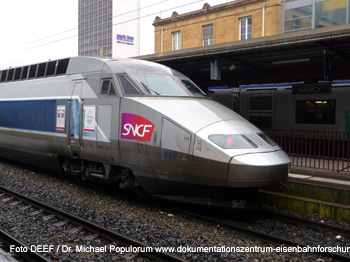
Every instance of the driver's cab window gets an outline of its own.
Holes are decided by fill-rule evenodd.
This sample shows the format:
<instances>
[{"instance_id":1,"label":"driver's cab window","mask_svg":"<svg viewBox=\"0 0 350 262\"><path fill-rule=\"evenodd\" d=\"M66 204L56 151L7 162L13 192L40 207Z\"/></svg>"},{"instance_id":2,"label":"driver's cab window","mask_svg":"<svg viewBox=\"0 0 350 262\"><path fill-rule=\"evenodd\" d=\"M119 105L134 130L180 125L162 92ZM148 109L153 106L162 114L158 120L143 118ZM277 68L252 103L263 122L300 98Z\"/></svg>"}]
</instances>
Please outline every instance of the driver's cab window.
<instances>
[{"instance_id":1,"label":"driver's cab window","mask_svg":"<svg viewBox=\"0 0 350 262\"><path fill-rule=\"evenodd\" d=\"M115 88L113 83L112 80L113 79L104 79L102 82L101 95L106 95L115 96L116 94Z\"/></svg>"},{"instance_id":2,"label":"driver's cab window","mask_svg":"<svg viewBox=\"0 0 350 262\"><path fill-rule=\"evenodd\" d=\"M126 95L136 95L140 94L140 93L132 83L123 75L120 75L118 76L124 93Z\"/></svg>"}]
</instances>

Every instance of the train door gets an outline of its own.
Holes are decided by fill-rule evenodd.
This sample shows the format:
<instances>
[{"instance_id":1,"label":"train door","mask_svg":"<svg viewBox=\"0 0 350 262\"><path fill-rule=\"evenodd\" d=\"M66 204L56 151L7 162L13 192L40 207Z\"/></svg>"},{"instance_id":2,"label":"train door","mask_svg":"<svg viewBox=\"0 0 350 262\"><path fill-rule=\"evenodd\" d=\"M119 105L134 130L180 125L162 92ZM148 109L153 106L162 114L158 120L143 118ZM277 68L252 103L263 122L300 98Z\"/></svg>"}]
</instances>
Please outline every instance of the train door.
<instances>
[{"instance_id":1,"label":"train door","mask_svg":"<svg viewBox=\"0 0 350 262\"><path fill-rule=\"evenodd\" d=\"M110 104L105 104L101 105L97 105L97 121L98 125L97 142L98 148L99 150L103 149L105 151L109 151L111 147L111 139L112 117L112 105Z\"/></svg>"},{"instance_id":2,"label":"train door","mask_svg":"<svg viewBox=\"0 0 350 262\"><path fill-rule=\"evenodd\" d=\"M82 144L81 121L82 110L81 101L82 88L83 84L82 82L75 82L73 90L71 97L69 101L69 125L68 144L69 144L72 155L80 155Z\"/></svg>"},{"instance_id":3,"label":"train door","mask_svg":"<svg viewBox=\"0 0 350 262\"><path fill-rule=\"evenodd\" d=\"M118 127L119 108L120 104L120 98L118 95L118 91L113 81L112 75L105 78L101 79L100 99L94 100L96 106L94 106L95 114L95 128L96 150L97 154L96 157L101 159L101 161L106 162L117 160L119 156L118 150L112 150L112 148L118 148L118 144L112 141L116 141L115 137L117 133Z\"/></svg>"},{"instance_id":4,"label":"train door","mask_svg":"<svg viewBox=\"0 0 350 262\"><path fill-rule=\"evenodd\" d=\"M112 110L113 106L104 99L97 99L84 99L82 102L82 116L81 120L80 131L82 135L82 145L84 149L82 153L85 158L89 158L93 159L97 162L106 162L106 160L112 159L111 155L111 139L112 117Z\"/></svg>"},{"instance_id":5,"label":"train door","mask_svg":"<svg viewBox=\"0 0 350 262\"><path fill-rule=\"evenodd\" d=\"M194 184L195 179L194 174L193 166L191 163L190 151L192 135L175 124L164 118L163 117L161 136L161 159L160 163L161 171L156 174L155 177L160 182L158 185L158 190L164 190L165 195L171 193L172 191L177 192L184 189L184 185L189 185ZM178 182L180 183L173 183Z\"/></svg>"},{"instance_id":6,"label":"train door","mask_svg":"<svg viewBox=\"0 0 350 262\"><path fill-rule=\"evenodd\" d=\"M95 99L82 99L82 92L83 82L76 82L69 103L70 116L69 125L69 134L68 138L71 152L74 155L80 155L82 147L86 144L86 146L98 149L103 155L107 154L111 147L112 112L112 103L110 103L111 98L101 99L102 104L96 104L97 100ZM109 79L107 83L112 83Z\"/></svg>"}]
</instances>

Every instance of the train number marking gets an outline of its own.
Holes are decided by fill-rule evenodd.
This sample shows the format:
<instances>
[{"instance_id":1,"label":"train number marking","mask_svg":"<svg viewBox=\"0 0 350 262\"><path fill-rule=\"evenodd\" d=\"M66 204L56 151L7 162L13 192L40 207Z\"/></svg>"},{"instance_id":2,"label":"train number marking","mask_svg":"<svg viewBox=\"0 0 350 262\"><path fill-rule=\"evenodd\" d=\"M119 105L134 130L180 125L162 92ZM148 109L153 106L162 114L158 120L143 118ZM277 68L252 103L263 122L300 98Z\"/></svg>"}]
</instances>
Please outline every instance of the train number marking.
<instances>
[{"instance_id":1,"label":"train number marking","mask_svg":"<svg viewBox=\"0 0 350 262\"><path fill-rule=\"evenodd\" d=\"M127 113L123 113L122 115L121 132L121 138L126 139L144 141L150 141L151 139L154 128L154 124L147 119L137 115Z\"/></svg>"},{"instance_id":2,"label":"train number marking","mask_svg":"<svg viewBox=\"0 0 350 262\"><path fill-rule=\"evenodd\" d=\"M171 160L175 161L177 157L177 153L169 152L165 151L163 156L163 160Z\"/></svg>"}]
</instances>

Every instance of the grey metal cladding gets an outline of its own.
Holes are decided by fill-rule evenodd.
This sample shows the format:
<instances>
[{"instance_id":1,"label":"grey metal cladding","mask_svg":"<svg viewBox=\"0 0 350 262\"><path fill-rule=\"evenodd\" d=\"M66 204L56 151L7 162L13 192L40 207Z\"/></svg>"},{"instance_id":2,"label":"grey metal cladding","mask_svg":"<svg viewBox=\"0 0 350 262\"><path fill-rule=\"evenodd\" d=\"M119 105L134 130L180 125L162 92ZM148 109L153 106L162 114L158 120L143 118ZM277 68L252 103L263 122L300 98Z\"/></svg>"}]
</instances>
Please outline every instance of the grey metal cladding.
<instances>
[{"instance_id":1,"label":"grey metal cladding","mask_svg":"<svg viewBox=\"0 0 350 262\"><path fill-rule=\"evenodd\" d=\"M105 63L112 59L106 59L91 57L71 57L70 60L67 70L67 75L79 74L103 71Z\"/></svg>"}]
</instances>

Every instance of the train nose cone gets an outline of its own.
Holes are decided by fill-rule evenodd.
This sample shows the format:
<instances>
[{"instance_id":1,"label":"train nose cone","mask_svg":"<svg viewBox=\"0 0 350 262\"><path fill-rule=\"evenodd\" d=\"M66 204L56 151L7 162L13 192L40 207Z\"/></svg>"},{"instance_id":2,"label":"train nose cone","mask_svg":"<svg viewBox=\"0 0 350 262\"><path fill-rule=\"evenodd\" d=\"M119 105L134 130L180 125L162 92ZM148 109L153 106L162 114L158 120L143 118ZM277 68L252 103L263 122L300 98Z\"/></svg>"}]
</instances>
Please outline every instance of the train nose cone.
<instances>
[{"instance_id":1,"label":"train nose cone","mask_svg":"<svg viewBox=\"0 0 350 262\"><path fill-rule=\"evenodd\" d=\"M255 153L239 155L232 158L229 165L228 174L228 187L259 187L264 186L273 185L277 183L286 181L287 179L290 167L290 160L287 154L281 150L276 151L260 153Z\"/></svg>"}]
</instances>

